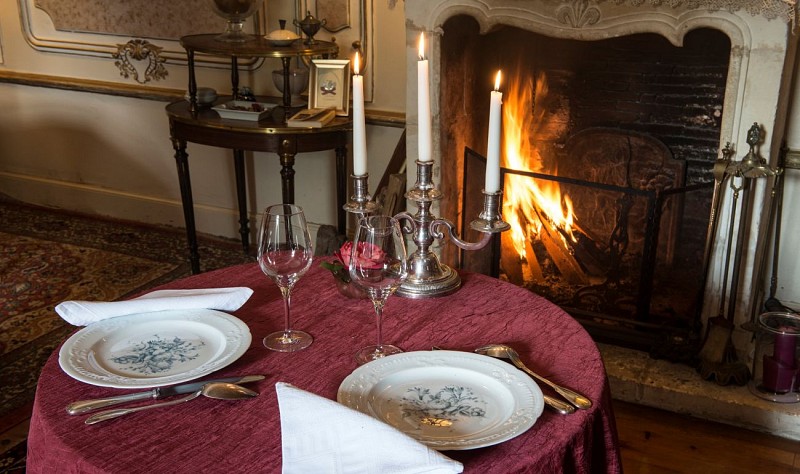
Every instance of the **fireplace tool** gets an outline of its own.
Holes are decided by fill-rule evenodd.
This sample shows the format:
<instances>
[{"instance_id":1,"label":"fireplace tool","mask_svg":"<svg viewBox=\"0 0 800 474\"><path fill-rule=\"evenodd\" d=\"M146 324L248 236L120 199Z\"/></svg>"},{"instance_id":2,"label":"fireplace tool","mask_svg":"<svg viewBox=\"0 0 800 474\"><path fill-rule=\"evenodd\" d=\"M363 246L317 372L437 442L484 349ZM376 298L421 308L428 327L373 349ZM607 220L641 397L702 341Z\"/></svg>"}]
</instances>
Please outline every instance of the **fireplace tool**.
<instances>
[{"instance_id":1,"label":"fireplace tool","mask_svg":"<svg viewBox=\"0 0 800 474\"><path fill-rule=\"evenodd\" d=\"M747 133L747 142L750 147L749 151L740 162L730 162L725 169L725 174L730 180L730 186L733 192L724 269L723 285L718 315L708 320L708 327L705 342L699 354L700 361L698 370L703 378L707 380L714 379L718 385L738 384L743 385L747 383L750 374L748 366L738 359L732 337L741 263L750 205L749 190L753 180L764 177L775 176L777 172L768 167L765 160L756 154L755 148L761 138L761 130L756 122ZM732 256L733 242L739 197L743 193L742 207L738 223L739 227L736 240L736 249ZM729 160L730 152L723 151L723 160ZM732 268L729 285L728 272Z\"/></svg>"},{"instance_id":2,"label":"fireplace tool","mask_svg":"<svg viewBox=\"0 0 800 474\"><path fill-rule=\"evenodd\" d=\"M402 212L394 216L403 222L403 233L411 235L417 249L408 256L409 275L406 281L395 293L400 296L414 299L441 296L455 292L461 285L460 277L455 270L439 262L437 255L430 249L435 239L444 239L448 233L451 240L458 247L465 250L478 250L484 247L490 242L492 235L509 229L510 225L503 220L501 215L502 191L492 192L483 191L484 197L483 209L477 218L470 223L470 228L483 234L478 242L467 242L456 236L456 228L452 221L436 217L431 211L431 205L442 198L442 193L432 184L432 172L433 162L416 160L417 170L417 179L414 187L404 195L407 199L417 204L417 212L413 215L407 212ZM354 194L344 208L348 212L361 215L377 212L379 207L368 194L368 175L356 176L351 174L354 184Z\"/></svg>"}]
</instances>

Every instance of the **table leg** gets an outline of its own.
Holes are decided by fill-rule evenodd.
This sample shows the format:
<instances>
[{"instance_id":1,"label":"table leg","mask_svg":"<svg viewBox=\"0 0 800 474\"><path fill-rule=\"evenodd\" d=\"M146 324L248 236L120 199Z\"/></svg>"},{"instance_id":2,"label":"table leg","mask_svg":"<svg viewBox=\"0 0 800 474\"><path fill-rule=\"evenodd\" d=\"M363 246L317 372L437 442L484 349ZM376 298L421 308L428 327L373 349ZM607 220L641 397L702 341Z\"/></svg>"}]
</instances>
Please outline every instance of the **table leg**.
<instances>
[{"instance_id":1,"label":"table leg","mask_svg":"<svg viewBox=\"0 0 800 474\"><path fill-rule=\"evenodd\" d=\"M196 228L193 207L193 202L188 162L188 155L186 151L186 141L172 138L173 147L175 151L174 157L176 161L181 194L190 258L191 270L194 275L200 273L199 255L196 234Z\"/></svg>"},{"instance_id":2,"label":"table leg","mask_svg":"<svg viewBox=\"0 0 800 474\"><path fill-rule=\"evenodd\" d=\"M336 194L337 216L337 221L338 233L341 235L346 235L346 214L344 207L347 201L347 180L348 176L347 169L347 146L342 146L335 149L336 155Z\"/></svg>"},{"instance_id":3,"label":"table leg","mask_svg":"<svg viewBox=\"0 0 800 474\"><path fill-rule=\"evenodd\" d=\"M187 51L189 79L188 90L190 97L190 111L194 117L197 113L198 109L196 75L195 75L194 50L188 49Z\"/></svg>"},{"instance_id":4,"label":"table leg","mask_svg":"<svg viewBox=\"0 0 800 474\"><path fill-rule=\"evenodd\" d=\"M284 75L283 80L283 105L287 108L291 107L291 101L290 78L291 80L290 71L290 67L291 57L283 57L282 60L283 71Z\"/></svg>"},{"instance_id":5,"label":"table leg","mask_svg":"<svg viewBox=\"0 0 800 474\"><path fill-rule=\"evenodd\" d=\"M282 168L280 173L282 178L282 197L283 203L294 204L295 195L294 190L294 179L295 171L293 167L295 160L295 151L290 140L283 140L281 145L280 160Z\"/></svg>"},{"instance_id":6,"label":"table leg","mask_svg":"<svg viewBox=\"0 0 800 474\"><path fill-rule=\"evenodd\" d=\"M233 100L239 100L239 90L238 86L239 84L238 63L238 59L236 56L232 56L231 61L231 74L232 94Z\"/></svg>"},{"instance_id":7,"label":"table leg","mask_svg":"<svg viewBox=\"0 0 800 474\"><path fill-rule=\"evenodd\" d=\"M244 161L244 150L233 150L236 185L237 199L238 200L240 232L243 249L245 255L249 255L249 224L247 203L246 180Z\"/></svg>"}]
</instances>

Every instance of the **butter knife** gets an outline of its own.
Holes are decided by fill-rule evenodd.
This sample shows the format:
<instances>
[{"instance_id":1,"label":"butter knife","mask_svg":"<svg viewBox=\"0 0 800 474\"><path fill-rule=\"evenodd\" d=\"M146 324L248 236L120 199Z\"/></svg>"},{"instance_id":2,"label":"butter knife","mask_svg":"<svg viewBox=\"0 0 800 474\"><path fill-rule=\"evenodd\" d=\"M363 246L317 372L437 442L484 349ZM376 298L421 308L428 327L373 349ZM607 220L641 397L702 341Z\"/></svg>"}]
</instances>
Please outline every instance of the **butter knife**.
<instances>
[{"instance_id":1,"label":"butter knife","mask_svg":"<svg viewBox=\"0 0 800 474\"><path fill-rule=\"evenodd\" d=\"M165 398L180 394L195 392L201 389L205 384L213 382L218 382L238 384L248 383L262 380L266 377L262 375L251 375L245 376L212 379L178 385L166 387L158 387L147 391L95 399L77 401L69 404L66 408L67 413L71 415L75 415L89 412L104 407L140 400Z\"/></svg>"}]
</instances>

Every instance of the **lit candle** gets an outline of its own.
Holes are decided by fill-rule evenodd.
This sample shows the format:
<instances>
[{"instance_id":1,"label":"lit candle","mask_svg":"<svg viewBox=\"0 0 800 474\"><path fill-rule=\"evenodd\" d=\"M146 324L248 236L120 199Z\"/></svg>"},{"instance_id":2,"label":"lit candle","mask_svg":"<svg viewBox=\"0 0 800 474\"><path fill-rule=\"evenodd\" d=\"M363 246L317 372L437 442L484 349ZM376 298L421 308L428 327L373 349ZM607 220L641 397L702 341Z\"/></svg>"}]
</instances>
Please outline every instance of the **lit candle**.
<instances>
[{"instance_id":1,"label":"lit candle","mask_svg":"<svg viewBox=\"0 0 800 474\"><path fill-rule=\"evenodd\" d=\"M424 33L421 33L419 43L418 80L418 159L421 161L429 161L432 159L431 154L432 143L431 138L431 127L428 62L425 58L424 49Z\"/></svg>"},{"instance_id":2,"label":"lit candle","mask_svg":"<svg viewBox=\"0 0 800 474\"><path fill-rule=\"evenodd\" d=\"M487 193L494 193L500 191L500 146L502 93L498 90L500 85L501 75L501 71L498 71L496 76L494 89L491 93L490 103L487 157L484 191Z\"/></svg>"},{"instance_id":3,"label":"lit candle","mask_svg":"<svg viewBox=\"0 0 800 474\"><path fill-rule=\"evenodd\" d=\"M364 176L367 172L366 144L365 133L365 115L364 106L363 77L359 73L359 56L356 52L354 63L353 90L353 174L356 176Z\"/></svg>"}]
</instances>

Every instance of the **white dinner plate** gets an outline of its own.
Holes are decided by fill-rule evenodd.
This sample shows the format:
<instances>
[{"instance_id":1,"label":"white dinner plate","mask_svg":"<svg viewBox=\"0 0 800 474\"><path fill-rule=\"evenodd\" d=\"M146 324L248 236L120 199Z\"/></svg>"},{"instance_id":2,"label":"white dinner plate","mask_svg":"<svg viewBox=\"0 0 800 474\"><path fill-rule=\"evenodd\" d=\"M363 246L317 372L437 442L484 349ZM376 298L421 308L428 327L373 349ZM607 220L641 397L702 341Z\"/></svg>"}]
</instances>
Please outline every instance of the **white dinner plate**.
<instances>
[{"instance_id":1,"label":"white dinner plate","mask_svg":"<svg viewBox=\"0 0 800 474\"><path fill-rule=\"evenodd\" d=\"M370 362L358 368L341 382L336 399L344 405L383 421L435 450L464 450L494 445L516 437L531 428L543 411L544 403L541 390L531 378L508 363L486 356L464 352L448 351L420 351L396 354Z\"/></svg>"},{"instance_id":2,"label":"white dinner plate","mask_svg":"<svg viewBox=\"0 0 800 474\"><path fill-rule=\"evenodd\" d=\"M94 385L118 388L150 388L178 383L198 378L229 365L243 355L250 345L251 335L248 327L242 320L223 312L206 309L191 310L173 310L136 314L107 319L89 325L72 335L63 345L59 354L59 364L66 373L75 379Z\"/></svg>"}]
</instances>

